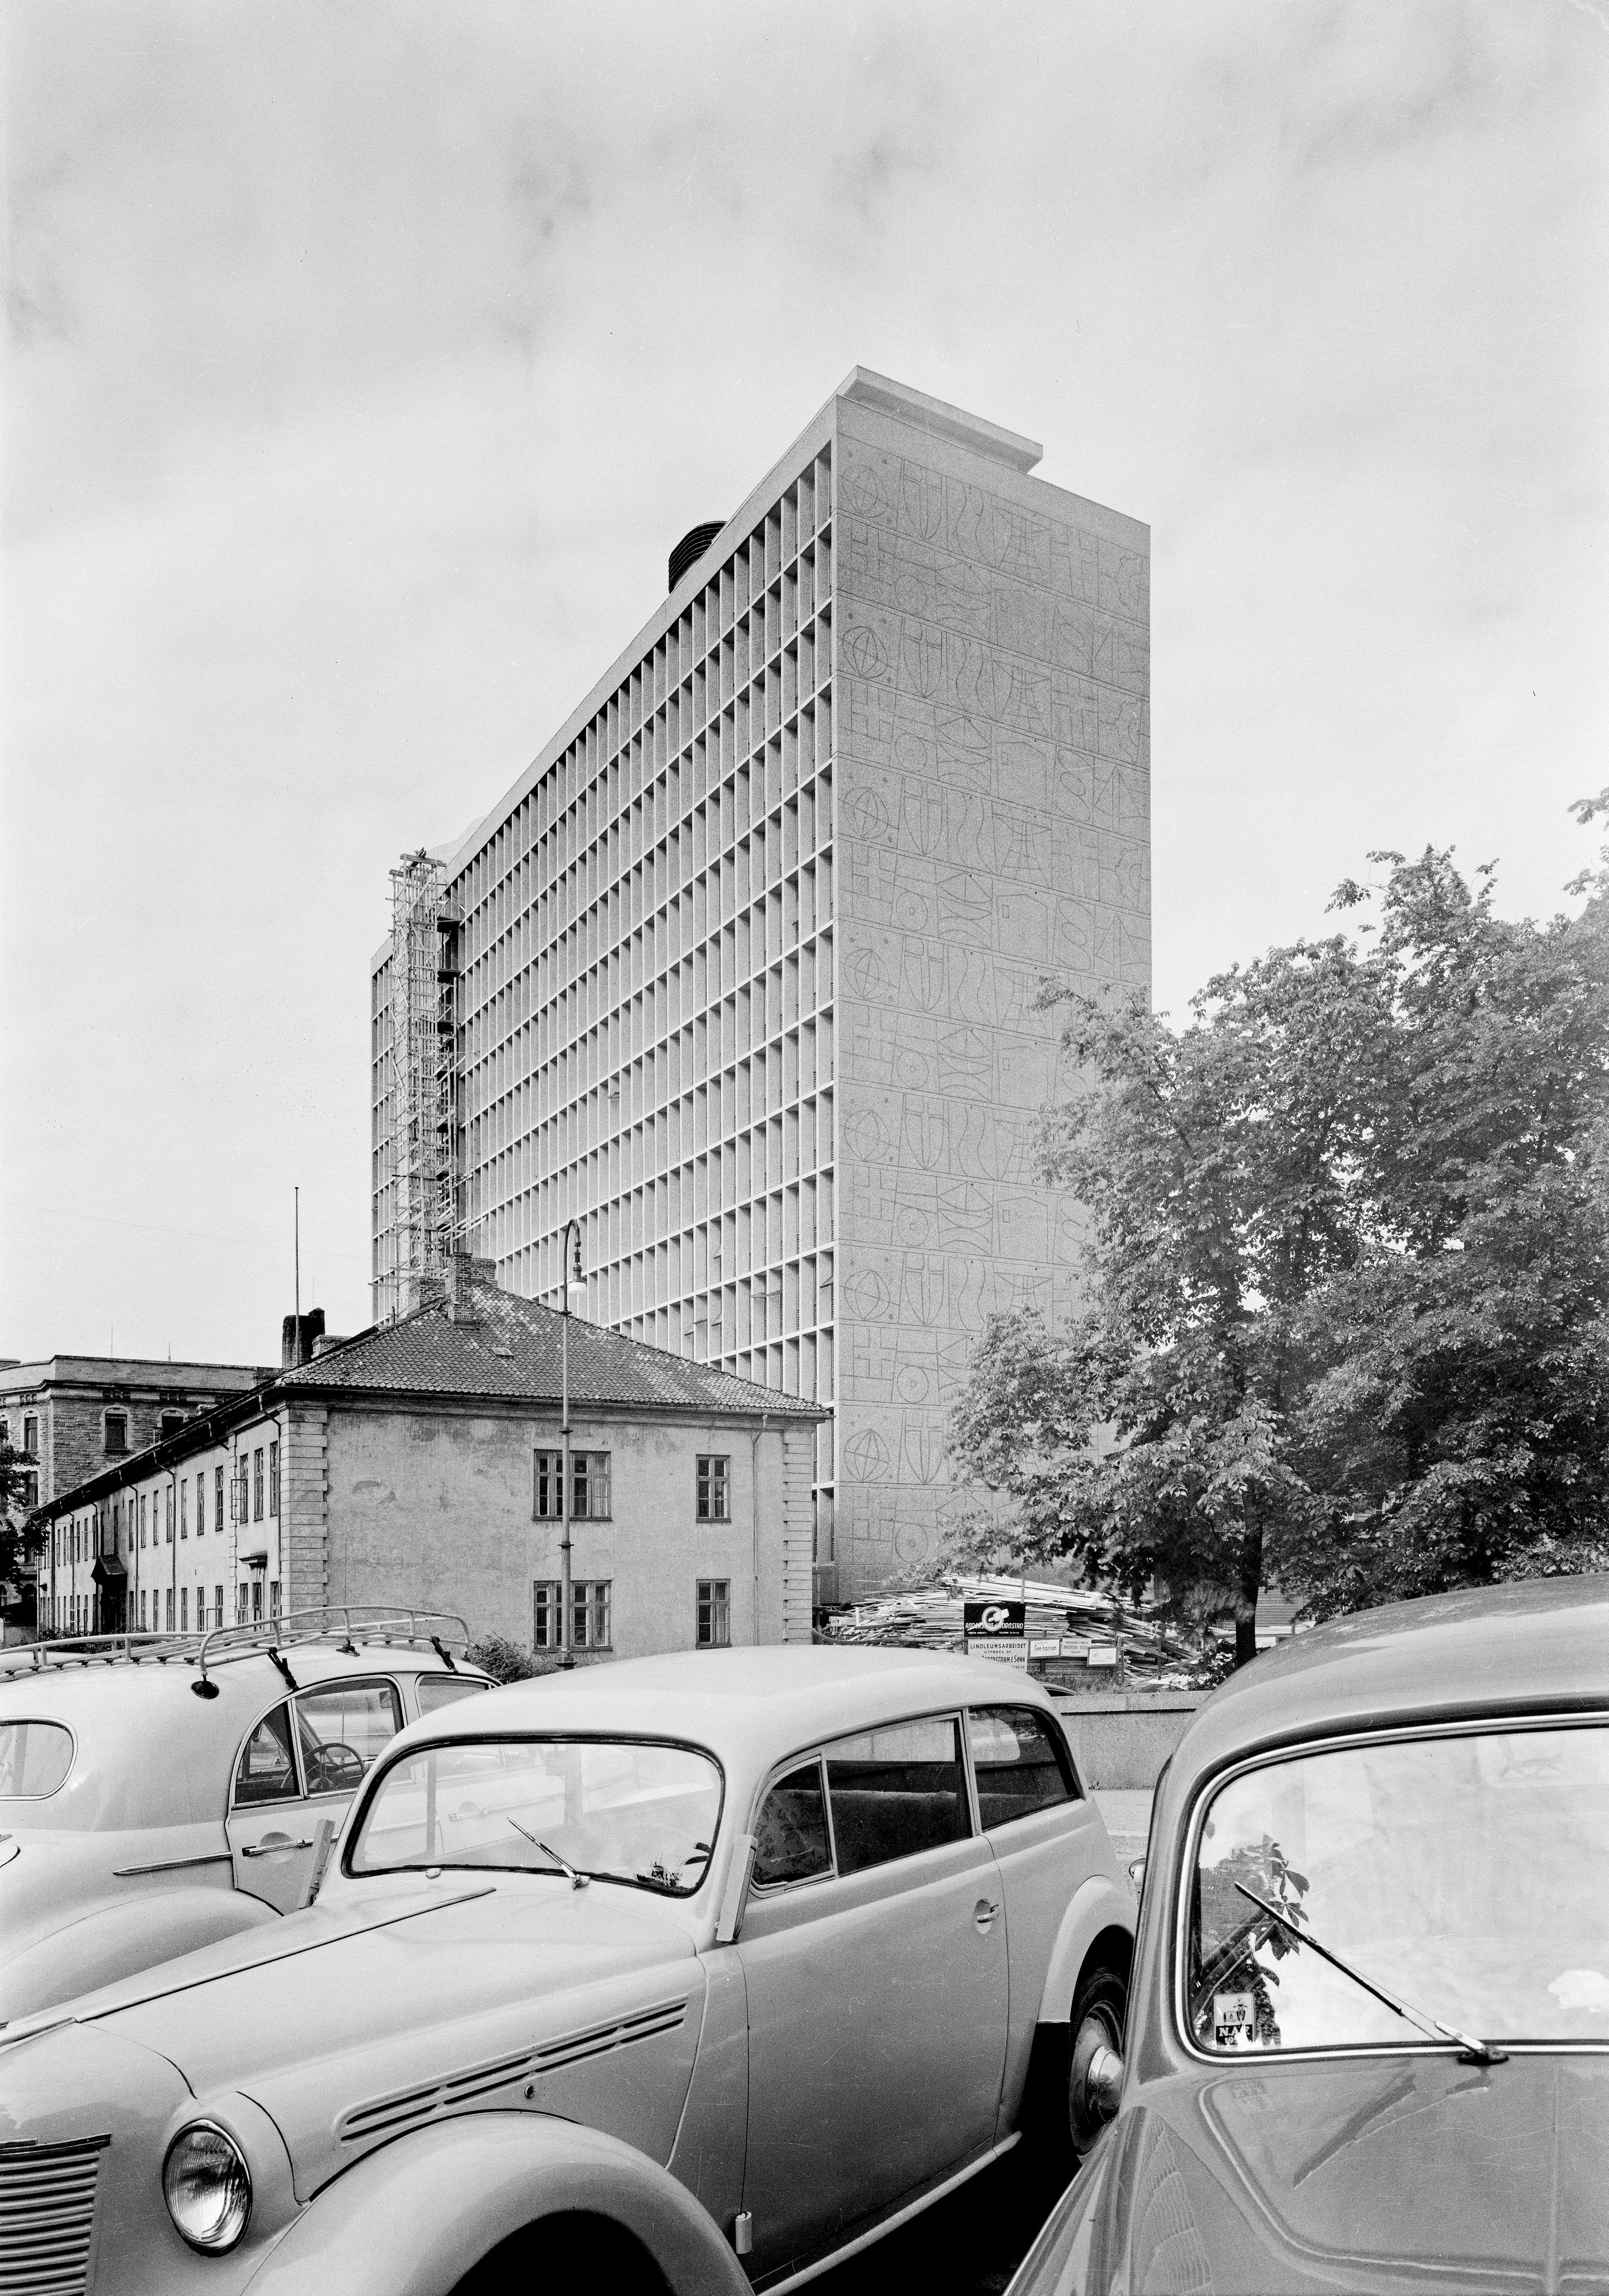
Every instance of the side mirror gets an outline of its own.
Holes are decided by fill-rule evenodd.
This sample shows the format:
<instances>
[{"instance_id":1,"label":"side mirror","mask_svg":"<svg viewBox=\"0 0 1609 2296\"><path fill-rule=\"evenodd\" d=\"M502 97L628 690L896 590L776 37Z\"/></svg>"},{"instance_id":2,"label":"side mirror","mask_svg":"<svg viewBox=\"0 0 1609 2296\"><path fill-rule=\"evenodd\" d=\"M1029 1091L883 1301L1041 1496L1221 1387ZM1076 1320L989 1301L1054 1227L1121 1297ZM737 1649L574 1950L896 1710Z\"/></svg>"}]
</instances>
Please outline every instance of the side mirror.
<instances>
[{"instance_id":1,"label":"side mirror","mask_svg":"<svg viewBox=\"0 0 1609 2296\"><path fill-rule=\"evenodd\" d=\"M1137 1900L1142 1897L1146 1860L1144 1855L1130 1861L1126 1868L1129 1881Z\"/></svg>"}]
</instances>

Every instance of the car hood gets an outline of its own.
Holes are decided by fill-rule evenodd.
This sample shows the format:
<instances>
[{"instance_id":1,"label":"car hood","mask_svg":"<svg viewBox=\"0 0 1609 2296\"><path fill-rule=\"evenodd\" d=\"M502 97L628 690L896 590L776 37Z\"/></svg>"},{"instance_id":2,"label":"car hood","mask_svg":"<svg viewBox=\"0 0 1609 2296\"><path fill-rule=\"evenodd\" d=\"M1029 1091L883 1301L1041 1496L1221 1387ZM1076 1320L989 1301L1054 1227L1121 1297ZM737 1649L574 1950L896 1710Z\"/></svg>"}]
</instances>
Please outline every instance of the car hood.
<instances>
[{"instance_id":1,"label":"car hood","mask_svg":"<svg viewBox=\"0 0 1609 2296\"><path fill-rule=\"evenodd\" d=\"M241 2091L279 2124L303 2199L368 2148L423 2121L472 2106L526 2106L615 2128L622 2117L610 2102L603 2061L628 2057L633 2074L660 2063L632 2129L639 2144L666 2158L690 2073L702 2009L703 1971L687 1927L647 1895L595 1886L582 1893L542 1876L493 1882L461 1874L438 1883L387 1882L327 1912L316 1906L243 1939L201 1950L72 2005L70 2014L168 2057L202 2102L211 2091Z\"/></svg>"},{"instance_id":2,"label":"car hood","mask_svg":"<svg viewBox=\"0 0 1609 2296\"><path fill-rule=\"evenodd\" d=\"M1465 2065L1444 2054L1262 2066L1147 2085L1111 2129L1088 2172L1076 2182L1013 2296L1039 2296L1073 2286L1091 2296L1135 2296L1160 2287L1244 2292L1244 2296L1370 2296L1434 2284L1464 2295L1603 2289L1609 2273L1609 2058L1559 2052L1516 2055L1497 2067Z\"/></svg>"}]
</instances>

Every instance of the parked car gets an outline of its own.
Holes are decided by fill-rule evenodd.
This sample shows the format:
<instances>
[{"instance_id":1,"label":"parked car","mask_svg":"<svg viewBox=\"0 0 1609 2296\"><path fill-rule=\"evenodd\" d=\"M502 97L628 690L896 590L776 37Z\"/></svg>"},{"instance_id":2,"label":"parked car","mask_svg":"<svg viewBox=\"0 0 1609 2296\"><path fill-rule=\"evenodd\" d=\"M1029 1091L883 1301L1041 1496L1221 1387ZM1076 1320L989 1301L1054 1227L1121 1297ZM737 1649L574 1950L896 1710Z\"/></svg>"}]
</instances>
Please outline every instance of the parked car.
<instances>
[{"instance_id":1,"label":"parked car","mask_svg":"<svg viewBox=\"0 0 1609 2296\"><path fill-rule=\"evenodd\" d=\"M567 2260L611 2291L786 2287L826 2257L864 2245L1007 2150L1036 2112L1054 2142L1084 2104L1067 2087L1081 2024L1119 2030L1135 1903L1042 1689L993 1665L916 1652L776 1647L632 1660L507 1686L406 1730L377 1759L356 1800L316 1905L275 1926L0 2034L7 2144L0 2148L0 2285L6 2283L11 2195L35 2194L52 2241L92 2259L83 2287L136 2292L339 2289L347 2296L436 2296L561 2282Z\"/></svg>"},{"instance_id":2,"label":"parked car","mask_svg":"<svg viewBox=\"0 0 1609 2296\"><path fill-rule=\"evenodd\" d=\"M1345 1618L1258 1660L1216 1693L1193 1719L1157 1789L1147 1852L1125 2058L1101 2057L1090 2075L1115 2114L1012 2284L1012 2296L1139 2296L1145 2291L1345 2292L1609 2290L1609 1578L1597 1575L1432 1598Z\"/></svg>"},{"instance_id":3,"label":"parked car","mask_svg":"<svg viewBox=\"0 0 1609 2296\"><path fill-rule=\"evenodd\" d=\"M400 1727L490 1682L451 1652L467 1640L461 1620L414 1613L312 1614L193 1637L113 1636L13 1648L0 1657L0 2024L226 1936L270 1923L304 1900L322 1840L325 1849L369 1764Z\"/></svg>"}]
</instances>

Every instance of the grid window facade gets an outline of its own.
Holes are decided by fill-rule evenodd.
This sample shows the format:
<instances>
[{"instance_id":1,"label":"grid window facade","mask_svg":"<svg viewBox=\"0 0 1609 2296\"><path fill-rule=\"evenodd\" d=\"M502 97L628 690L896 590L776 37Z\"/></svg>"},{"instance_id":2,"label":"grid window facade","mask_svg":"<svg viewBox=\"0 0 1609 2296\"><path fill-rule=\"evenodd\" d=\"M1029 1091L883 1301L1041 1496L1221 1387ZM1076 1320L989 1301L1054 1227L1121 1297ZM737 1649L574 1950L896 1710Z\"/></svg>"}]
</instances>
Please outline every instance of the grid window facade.
<instances>
[{"instance_id":1,"label":"grid window facade","mask_svg":"<svg viewBox=\"0 0 1609 2296\"><path fill-rule=\"evenodd\" d=\"M696 1641L698 1648L727 1647L731 1642L730 1609L730 1581L724 1579L701 1579L696 1582Z\"/></svg>"},{"instance_id":2,"label":"grid window facade","mask_svg":"<svg viewBox=\"0 0 1609 2296\"><path fill-rule=\"evenodd\" d=\"M696 1476L696 1518L701 1521L729 1521L729 1456L721 1455L698 1455Z\"/></svg>"},{"instance_id":3,"label":"grid window facade","mask_svg":"<svg viewBox=\"0 0 1609 2296\"><path fill-rule=\"evenodd\" d=\"M446 890L463 913L458 1018L460 1216L511 1290L542 1297L556 1284L564 1219L581 1218L590 1316L640 1340L813 1399L833 1397L834 989L832 469L828 445L804 459L729 555L701 563L702 586L645 649ZM394 1185L386 1168L391 1029L389 966L380 965L374 985L375 1312L396 1308ZM830 1488L831 1440L820 1462Z\"/></svg>"}]
</instances>

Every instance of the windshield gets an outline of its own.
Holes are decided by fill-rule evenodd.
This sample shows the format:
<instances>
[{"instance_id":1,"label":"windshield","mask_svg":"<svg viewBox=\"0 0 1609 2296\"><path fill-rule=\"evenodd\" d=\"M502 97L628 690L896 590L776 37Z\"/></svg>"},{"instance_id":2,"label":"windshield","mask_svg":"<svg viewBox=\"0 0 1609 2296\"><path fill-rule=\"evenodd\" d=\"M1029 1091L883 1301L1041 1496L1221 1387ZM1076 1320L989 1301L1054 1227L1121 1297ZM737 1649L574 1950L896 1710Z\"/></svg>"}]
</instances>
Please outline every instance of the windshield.
<instances>
[{"instance_id":1,"label":"windshield","mask_svg":"<svg viewBox=\"0 0 1609 2296\"><path fill-rule=\"evenodd\" d=\"M0 1799L43 1799L53 1794L64 1781L71 1766L74 1742L68 1729L53 1722L14 1719L0 1721Z\"/></svg>"},{"instance_id":2,"label":"windshield","mask_svg":"<svg viewBox=\"0 0 1609 2296\"><path fill-rule=\"evenodd\" d=\"M667 1744L619 1741L509 1739L456 1742L424 1749L398 1761L383 1775L365 1813L347 1867L354 1875L431 1866L562 1874L564 1864L588 1876L687 1896L700 1886L713 1843L721 1802L721 1774L712 1758Z\"/></svg>"},{"instance_id":3,"label":"windshield","mask_svg":"<svg viewBox=\"0 0 1609 2296\"><path fill-rule=\"evenodd\" d=\"M1186 1913L1186 1967L1190 2030L1199 2046L1223 2053L1360 2046L1433 2046L1360 1984L1297 1941L1308 1934L1375 1985L1446 2025L1488 2040L1609 2041L1609 1729L1580 1726L1376 1742L1263 1766L1225 1784L1207 1808ZM1283 1923L1252 1902L1247 1892L1285 1916Z\"/></svg>"}]
</instances>

